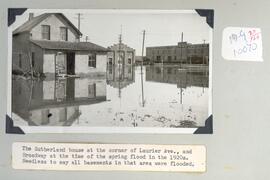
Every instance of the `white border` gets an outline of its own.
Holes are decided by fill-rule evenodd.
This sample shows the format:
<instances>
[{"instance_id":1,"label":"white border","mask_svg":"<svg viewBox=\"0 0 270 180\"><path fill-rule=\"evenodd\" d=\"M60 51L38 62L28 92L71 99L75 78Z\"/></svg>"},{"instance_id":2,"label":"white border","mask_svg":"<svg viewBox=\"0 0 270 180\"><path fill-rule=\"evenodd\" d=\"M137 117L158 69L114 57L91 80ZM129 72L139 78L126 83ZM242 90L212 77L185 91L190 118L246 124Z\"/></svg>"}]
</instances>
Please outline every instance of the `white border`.
<instances>
[{"instance_id":1,"label":"white border","mask_svg":"<svg viewBox=\"0 0 270 180\"><path fill-rule=\"evenodd\" d=\"M26 133L98 133L105 134L116 133L120 134L125 133L133 133L156 134L192 134L199 128L163 128L133 127L78 127L71 127L55 126L51 127L37 126L18 126ZM97 13L103 14L110 13L121 13L125 14L130 13L136 13L143 14L141 13L156 14L168 14L177 13L181 14L186 13L197 13L193 10L154 10L122 9L74 9L61 9L61 13ZM15 21L12 25L8 27L8 74L7 95L7 113L12 119L12 87L11 89L12 83L12 31L14 30L14 26L16 26L16 22L20 20L19 16L17 16ZM209 35L209 76L208 99L208 118L212 113L212 77L213 51L212 47L213 37L213 30L214 29L210 28ZM28 9L24 13L34 12L35 13L47 12L52 13L59 12L59 9ZM16 126L16 124L13 125Z\"/></svg>"}]
</instances>

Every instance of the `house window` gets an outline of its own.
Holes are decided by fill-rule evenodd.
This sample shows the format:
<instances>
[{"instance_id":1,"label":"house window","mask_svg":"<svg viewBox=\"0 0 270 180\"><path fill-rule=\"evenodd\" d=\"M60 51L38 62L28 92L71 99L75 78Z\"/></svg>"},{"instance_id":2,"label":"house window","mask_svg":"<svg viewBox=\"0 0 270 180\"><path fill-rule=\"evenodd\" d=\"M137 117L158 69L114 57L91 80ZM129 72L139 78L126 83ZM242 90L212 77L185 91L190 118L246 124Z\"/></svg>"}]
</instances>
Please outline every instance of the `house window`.
<instances>
[{"instance_id":1,"label":"house window","mask_svg":"<svg viewBox=\"0 0 270 180\"><path fill-rule=\"evenodd\" d=\"M171 74L172 72L172 68L168 68L167 70L168 74Z\"/></svg>"},{"instance_id":2,"label":"house window","mask_svg":"<svg viewBox=\"0 0 270 180\"><path fill-rule=\"evenodd\" d=\"M88 65L89 67L93 67L96 68L96 54L90 54L88 57Z\"/></svg>"},{"instance_id":3,"label":"house window","mask_svg":"<svg viewBox=\"0 0 270 180\"><path fill-rule=\"evenodd\" d=\"M42 39L49 40L50 40L50 26L48 25L42 25Z\"/></svg>"},{"instance_id":4,"label":"house window","mask_svg":"<svg viewBox=\"0 0 270 180\"><path fill-rule=\"evenodd\" d=\"M109 66L109 74L112 74L112 66Z\"/></svg>"},{"instance_id":5,"label":"house window","mask_svg":"<svg viewBox=\"0 0 270 180\"><path fill-rule=\"evenodd\" d=\"M61 40L66 41L68 40L68 29L65 27L60 27L60 36Z\"/></svg>"},{"instance_id":6,"label":"house window","mask_svg":"<svg viewBox=\"0 0 270 180\"><path fill-rule=\"evenodd\" d=\"M109 58L109 65L112 65L112 58Z\"/></svg>"},{"instance_id":7,"label":"house window","mask_svg":"<svg viewBox=\"0 0 270 180\"><path fill-rule=\"evenodd\" d=\"M22 68L22 54L19 54L19 67Z\"/></svg>"},{"instance_id":8,"label":"house window","mask_svg":"<svg viewBox=\"0 0 270 180\"><path fill-rule=\"evenodd\" d=\"M161 56L157 56L156 58L159 63L161 60Z\"/></svg>"},{"instance_id":9,"label":"house window","mask_svg":"<svg viewBox=\"0 0 270 180\"><path fill-rule=\"evenodd\" d=\"M35 54L36 53L32 52L31 60L32 64L32 67L35 67Z\"/></svg>"},{"instance_id":10,"label":"house window","mask_svg":"<svg viewBox=\"0 0 270 180\"><path fill-rule=\"evenodd\" d=\"M171 62L172 58L171 56L168 56L168 62Z\"/></svg>"},{"instance_id":11,"label":"house window","mask_svg":"<svg viewBox=\"0 0 270 180\"><path fill-rule=\"evenodd\" d=\"M95 98L96 96L96 84L94 83L95 84L88 85L88 98Z\"/></svg>"},{"instance_id":12,"label":"house window","mask_svg":"<svg viewBox=\"0 0 270 180\"><path fill-rule=\"evenodd\" d=\"M128 64L131 64L131 58L128 58Z\"/></svg>"}]
</instances>

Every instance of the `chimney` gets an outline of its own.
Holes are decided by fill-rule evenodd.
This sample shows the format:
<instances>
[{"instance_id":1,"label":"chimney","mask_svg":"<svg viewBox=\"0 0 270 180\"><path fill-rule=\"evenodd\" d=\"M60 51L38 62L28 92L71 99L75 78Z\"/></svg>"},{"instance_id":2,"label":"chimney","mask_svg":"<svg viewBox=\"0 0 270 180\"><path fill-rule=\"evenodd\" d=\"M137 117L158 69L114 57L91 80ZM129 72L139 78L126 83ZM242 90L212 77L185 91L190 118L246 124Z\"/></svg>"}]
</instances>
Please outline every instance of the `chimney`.
<instances>
[{"instance_id":1,"label":"chimney","mask_svg":"<svg viewBox=\"0 0 270 180\"><path fill-rule=\"evenodd\" d=\"M29 19L27 20L32 20L34 17L34 13L29 13Z\"/></svg>"}]
</instances>

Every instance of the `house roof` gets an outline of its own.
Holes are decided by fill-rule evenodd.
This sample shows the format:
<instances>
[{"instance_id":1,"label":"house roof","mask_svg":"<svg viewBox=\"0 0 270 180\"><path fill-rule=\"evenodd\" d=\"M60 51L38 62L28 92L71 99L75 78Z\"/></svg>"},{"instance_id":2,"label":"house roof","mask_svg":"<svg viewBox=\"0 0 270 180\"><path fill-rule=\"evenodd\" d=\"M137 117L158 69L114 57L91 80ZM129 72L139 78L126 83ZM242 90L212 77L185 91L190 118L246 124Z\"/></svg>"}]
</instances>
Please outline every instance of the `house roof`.
<instances>
[{"instance_id":1,"label":"house roof","mask_svg":"<svg viewBox=\"0 0 270 180\"><path fill-rule=\"evenodd\" d=\"M33 18L32 19L27 21L23 24L13 31L13 35L25 32L27 32L31 31L31 29L48 17L51 15L61 16L75 31L78 35L82 35L82 33L74 26L72 22L67 19L69 18L67 18L61 13L45 13L43 14L42 14Z\"/></svg>"},{"instance_id":2,"label":"house roof","mask_svg":"<svg viewBox=\"0 0 270 180\"><path fill-rule=\"evenodd\" d=\"M40 47L44 49L55 50L65 50L82 51L91 51L106 52L109 50L105 48L96 44L89 42L75 42L61 41L57 41L39 40L30 40L31 42Z\"/></svg>"}]
</instances>

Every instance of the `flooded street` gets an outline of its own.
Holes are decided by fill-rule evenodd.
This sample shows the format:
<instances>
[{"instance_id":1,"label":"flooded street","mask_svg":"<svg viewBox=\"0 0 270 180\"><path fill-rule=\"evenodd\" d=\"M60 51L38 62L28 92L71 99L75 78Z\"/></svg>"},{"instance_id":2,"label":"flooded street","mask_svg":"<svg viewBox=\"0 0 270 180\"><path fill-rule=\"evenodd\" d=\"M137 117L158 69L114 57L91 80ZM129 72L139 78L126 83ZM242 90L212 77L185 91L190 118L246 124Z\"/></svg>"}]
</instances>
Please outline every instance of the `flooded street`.
<instances>
[{"instance_id":1,"label":"flooded street","mask_svg":"<svg viewBox=\"0 0 270 180\"><path fill-rule=\"evenodd\" d=\"M26 80L16 77L13 78L12 101L13 120L25 125L34 126L77 126L100 127L169 127L173 128L182 127L196 127L203 126L208 116L208 97L209 93L208 89L209 83L208 71L200 69L182 68L178 66L168 65L151 65L147 66L111 66L107 67L106 77L80 78L70 78L47 79L36 81Z\"/></svg>"}]
</instances>

